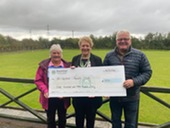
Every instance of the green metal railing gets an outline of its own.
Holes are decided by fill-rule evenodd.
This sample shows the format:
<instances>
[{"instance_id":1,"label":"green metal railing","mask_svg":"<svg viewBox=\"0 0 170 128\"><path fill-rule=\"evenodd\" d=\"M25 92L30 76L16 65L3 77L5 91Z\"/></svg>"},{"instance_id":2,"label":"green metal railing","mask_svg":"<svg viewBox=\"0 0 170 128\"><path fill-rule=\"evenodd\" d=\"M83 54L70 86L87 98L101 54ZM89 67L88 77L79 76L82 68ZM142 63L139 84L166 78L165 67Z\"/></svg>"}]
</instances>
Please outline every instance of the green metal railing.
<instances>
[{"instance_id":1,"label":"green metal railing","mask_svg":"<svg viewBox=\"0 0 170 128\"><path fill-rule=\"evenodd\" d=\"M6 118L10 118L14 119L27 121L32 122L42 123L46 123L46 117L41 114L36 110L23 103L20 99L21 98L37 90L37 88L36 87L27 91L16 97L12 95L8 92L5 90L1 88L0 89L1 94L8 98L10 100L2 104L0 104L0 108L6 108L8 104L14 102L20 106L25 110L31 113L36 117L38 118L37 120L29 118L21 118L16 116L12 116L7 114L1 114L0 112L0 117ZM164 101L152 94L151 94L152 92L157 93L159 93L170 94L170 88L155 87L151 87L143 86L145 87L141 87L141 92L153 99L160 103L161 104L168 108L170 108L170 104ZM26 79L12 78L0 77L0 82L24 83L30 84L34 84L34 80L32 79ZM106 115L99 111L97 111L97 115L101 117L102 119L111 123L111 121L110 117L106 116ZM167 122L158 126L154 126L157 128L166 128L170 127L170 122ZM67 114L67 119L75 116L75 113L71 113L73 114ZM67 127L74 128L75 128L75 125L71 124L67 124ZM109 100L109 99L107 99L103 101L103 105L104 104L110 101Z\"/></svg>"}]
</instances>

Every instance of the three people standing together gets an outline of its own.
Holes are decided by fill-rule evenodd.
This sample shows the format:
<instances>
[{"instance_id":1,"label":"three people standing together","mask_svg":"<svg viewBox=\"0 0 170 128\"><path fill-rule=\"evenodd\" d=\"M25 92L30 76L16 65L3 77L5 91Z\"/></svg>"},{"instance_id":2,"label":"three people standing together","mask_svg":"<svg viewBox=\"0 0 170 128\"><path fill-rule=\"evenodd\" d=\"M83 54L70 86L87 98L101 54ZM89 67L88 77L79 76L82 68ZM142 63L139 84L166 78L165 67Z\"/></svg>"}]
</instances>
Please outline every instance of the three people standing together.
<instances>
[{"instance_id":1,"label":"three people standing together","mask_svg":"<svg viewBox=\"0 0 170 128\"><path fill-rule=\"evenodd\" d=\"M128 31L123 30L118 32L116 36L116 47L105 56L103 64L101 58L91 53L93 45L93 40L89 37L81 37L78 43L81 53L73 57L71 64L67 62L62 59L62 50L59 45L55 45L51 46L50 51L50 58L40 62L36 75L35 82L37 86L41 93L40 98L40 102L47 113L48 128L56 128L55 123L55 113L58 109L58 116L59 120L58 127L61 128L65 128L66 120L66 111L70 104L70 98L65 98L61 97L55 98L48 98L48 68L70 68L68 67L76 68L78 67L83 68L97 66L109 66L124 65L125 69L125 80L122 86L127 90L127 97L110 97L110 105L112 124L112 128L122 128L121 118L122 114L122 110L124 110L125 124L124 128L137 128L137 124L139 104L139 99L140 87L146 83L150 79L152 72L149 61L148 60L144 53L132 47L131 36ZM86 128L94 128L96 112L98 108L102 105L102 97L73 97L73 105L75 112L75 122L77 128L84 128L84 119L86 119Z\"/></svg>"}]
</instances>

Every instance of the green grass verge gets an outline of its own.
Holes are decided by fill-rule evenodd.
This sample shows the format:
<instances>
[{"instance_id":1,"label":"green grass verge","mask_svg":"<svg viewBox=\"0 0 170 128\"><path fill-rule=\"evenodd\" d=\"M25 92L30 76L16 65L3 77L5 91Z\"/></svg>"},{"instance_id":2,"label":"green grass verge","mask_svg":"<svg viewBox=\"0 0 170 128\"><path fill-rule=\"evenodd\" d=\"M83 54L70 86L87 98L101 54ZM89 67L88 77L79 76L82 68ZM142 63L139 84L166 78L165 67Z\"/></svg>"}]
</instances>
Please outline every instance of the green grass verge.
<instances>
[{"instance_id":1,"label":"green grass verge","mask_svg":"<svg viewBox=\"0 0 170 128\"><path fill-rule=\"evenodd\" d=\"M3 53L0 54L0 61L1 59L0 68L0 76L6 77L19 78L29 78L34 79L35 74L38 66L38 63L42 60L49 57L49 51L47 50L38 50L34 51L25 51L21 52ZM170 87L170 78L169 80L170 72L170 67L169 65L170 61L169 57L170 55L170 51L144 51L150 61L153 72L152 78L150 80L146 85L147 86ZM169 109L160 104L154 100L141 93L140 111L139 116L139 121L142 122L161 124L169 121L170 113ZM35 87L35 85L33 84L10 83L8 82L0 82L0 87L7 91L11 94L15 96L17 96L30 89ZM32 107L37 109L41 109L41 107L38 101L39 99L39 91L36 91L20 99L22 101ZM78 50L72 50L64 49L63 56L63 58L69 61L71 61L72 57L80 53L80 51ZM102 60L106 54L109 50L99 50L93 49L93 53L102 57ZM154 95L155 95L167 102L169 102L170 100L170 95L168 94L164 94L154 93ZM110 117L110 110L108 104L104 104L100 109L101 111ZM3 102L8 101L8 98L7 98L1 94L0 95L0 104L5 103ZM72 105L67 112L73 112L73 110ZM19 106L14 103L9 104L13 106Z\"/></svg>"}]
</instances>

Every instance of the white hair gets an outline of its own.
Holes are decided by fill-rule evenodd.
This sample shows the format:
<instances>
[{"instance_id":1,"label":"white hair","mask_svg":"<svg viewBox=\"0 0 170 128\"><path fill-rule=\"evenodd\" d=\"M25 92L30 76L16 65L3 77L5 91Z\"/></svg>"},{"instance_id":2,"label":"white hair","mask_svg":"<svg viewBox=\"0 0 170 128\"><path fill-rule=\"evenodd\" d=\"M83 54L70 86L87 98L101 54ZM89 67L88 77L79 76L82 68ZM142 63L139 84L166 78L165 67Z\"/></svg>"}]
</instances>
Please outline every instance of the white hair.
<instances>
[{"instance_id":1,"label":"white hair","mask_svg":"<svg viewBox=\"0 0 170 128\"><path fill-rule=\"evenodd\" d=\"M52 52L54 50L59 50L61 53L63 51L60 45L61 44L53 44L50 48L50 52Z\"/></svg>"}]
</instances>

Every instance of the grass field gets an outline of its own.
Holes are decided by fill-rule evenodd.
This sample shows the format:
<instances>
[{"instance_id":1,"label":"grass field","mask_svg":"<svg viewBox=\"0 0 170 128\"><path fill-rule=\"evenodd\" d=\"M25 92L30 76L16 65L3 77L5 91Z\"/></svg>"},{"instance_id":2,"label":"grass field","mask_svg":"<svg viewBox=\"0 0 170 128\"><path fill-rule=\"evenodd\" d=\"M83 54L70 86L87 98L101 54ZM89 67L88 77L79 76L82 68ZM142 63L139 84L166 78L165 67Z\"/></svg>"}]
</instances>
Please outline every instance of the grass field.
<instances>
[{"instance_id":1,"label":"grass field","mask_svg":"<svg viewBox=\"0 0 170 128\"><path fill-rule=\"evenodd\" d=\"M24 78L29 78L33 79L38 66L38 63L42 60L49 57L49 51L47 50L38 50L36 51L25 51L21 52L3 53L0 54L0 61L1 59L0 68L0 75L1 77ZM170 78L169 80L170 72L170 58L169 60L170 55L170 51L144 51L150 61L153 72L152 78L150 80L146 85L147 86L170 87ZM140 111L139 116L139 121L142 122L146 122L159 124L164 123L170 121L170 110L162 105L143 94L141 93ZM17 96L23 92L24 92L29 89L35 87L35 85L31 84L12 83L4 82L0 82L0 87L6 90L12 94L12 95ZM24 103L28 104L32 107L40 109L41 107L38 101L39 93L40 92L36 91L35 92L21 99ZM80 51L78 50L71 50L65 49L63 53L63 58L69 61L71 61L72 57L80 53ZM156 93L153 95L155 95L166 101L170 103L170 95L168 94L162 94ZM93 53L100 56L104 58L105 54L110 50L93 50ZM107 115L110 116L110 111L108 105L108 104L101 106L100 110ZM0 104L4 103L3 102L9 100L6 98L1 94L0 95ZM69 112L73 111L72 107L70 107ZM13 103L9 105L17 106Z\"/></svg>"}]
</instances>

